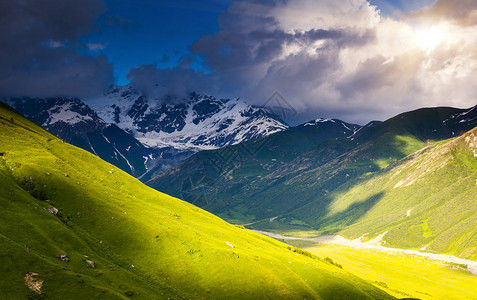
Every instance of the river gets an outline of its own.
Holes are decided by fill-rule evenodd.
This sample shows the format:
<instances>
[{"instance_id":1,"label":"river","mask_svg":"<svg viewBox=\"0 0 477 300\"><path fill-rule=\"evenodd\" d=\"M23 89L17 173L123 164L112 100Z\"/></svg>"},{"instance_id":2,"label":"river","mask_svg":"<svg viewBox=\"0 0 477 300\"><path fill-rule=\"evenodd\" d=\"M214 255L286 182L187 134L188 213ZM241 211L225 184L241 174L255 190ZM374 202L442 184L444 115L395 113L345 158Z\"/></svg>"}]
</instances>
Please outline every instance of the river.
<instances>
[{"instance_id":1,"label":"river","mask_svg":"<svg viewBox=\"0 0 477 300\"><path fill-rule=\"evenodd\" d=\"M467 265L467 270L471 272L472 274L477 275L477 261L468 260L449 255L441 254L437 254L415 250L400 249L396 248L385 247L381 245L381 241L386 232L375 238L366 242L363 242L359 239L350 240L338 235L321 236L317 237L307 238L291 237L269 232L257 230L252 231L277 239L288 240L299 240L308 241L316 243L324 243L340 245L356 248L365 249L372 249L394 254L404 254L413 255L435 260L463 265Z\"/></svg>"}]
</instances>

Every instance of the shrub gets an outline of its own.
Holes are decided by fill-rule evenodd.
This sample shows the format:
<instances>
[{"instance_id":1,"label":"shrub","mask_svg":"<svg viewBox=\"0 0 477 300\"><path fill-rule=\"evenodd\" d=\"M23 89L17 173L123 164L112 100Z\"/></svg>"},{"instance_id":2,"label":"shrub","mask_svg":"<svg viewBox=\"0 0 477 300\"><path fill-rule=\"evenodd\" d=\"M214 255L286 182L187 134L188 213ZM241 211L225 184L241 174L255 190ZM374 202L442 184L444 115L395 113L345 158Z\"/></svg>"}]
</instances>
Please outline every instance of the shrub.
<instances>
[{"instance_id":1,"label":"shrub","mask_svg":"<svg viewBox=\"0 0 477 300\"><path fill-rule=\"evenodd\" d=\"M325 261L342 269L343 268L342 265L335 262L330 258L329 257L325 257L324 260Z\"/></svg>"}]
</instances>

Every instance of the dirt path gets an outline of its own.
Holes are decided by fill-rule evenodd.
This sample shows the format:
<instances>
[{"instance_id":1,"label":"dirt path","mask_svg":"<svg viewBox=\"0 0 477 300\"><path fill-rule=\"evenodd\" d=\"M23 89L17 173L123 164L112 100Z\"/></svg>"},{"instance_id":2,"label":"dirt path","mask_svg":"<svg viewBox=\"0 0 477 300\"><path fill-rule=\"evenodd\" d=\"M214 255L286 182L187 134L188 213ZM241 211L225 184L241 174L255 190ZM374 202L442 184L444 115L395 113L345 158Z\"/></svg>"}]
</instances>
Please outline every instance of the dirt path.
<instances>
[{"instance_id":1,"label":"dirt path","mask_svg":"<svg viewBox=\"0 0 477 300\"><path fill-rule=\"evenodd\" d=\"M291 240L299 240L308 241L316 243L324 243L333 244L363 249L371 249L393 254L404 254L413 255L435 260L451 263L467 265L467 270L477 276L477 261L473 261L464 259L449 255L440 254L436 254L414 250L401 249L385 247L381 245L381 240L387 232L386 232L375 238L366 242L363 242L359 239L350 240L338 235L314 237L312 238L306 238L290 237L268 232L256 230L252 230L254 231L276 239Z\"/></svg>"}]
</instances>

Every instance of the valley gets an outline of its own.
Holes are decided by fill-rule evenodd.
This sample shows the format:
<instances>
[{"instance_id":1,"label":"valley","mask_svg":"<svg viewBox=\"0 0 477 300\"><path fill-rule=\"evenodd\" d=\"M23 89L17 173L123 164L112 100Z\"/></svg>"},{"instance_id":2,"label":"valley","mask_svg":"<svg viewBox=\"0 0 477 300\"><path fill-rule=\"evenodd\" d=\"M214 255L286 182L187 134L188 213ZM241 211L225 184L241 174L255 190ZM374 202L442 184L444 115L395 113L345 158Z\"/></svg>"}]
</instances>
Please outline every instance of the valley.
<instances>
[{"instance_id":1,"label":"valley","mask_svg":"<svg viewBox=\"0 0 477 300\"><path fill-rule=\"evenodd\" d=\"M0 9L0 300L382 300L477 300L477 0L203 0L80 0L3 0Z\"/></svg>"},{"instance_id":2,"label":"valley","mask_svg":"<svg viewBox=\"0 0 477 300\"><path fill-rule=\"evenodd\" d=\"M460 265L425 258L418 256L399 253L390 253L372 249L352 248L346 246L327 244L318 244L297 241L291 243L316 255L330 258L336 263L340 264L345 269L355 274L398 298L433 299L473 299L477 298L475 287L477 280L477 276L471 273Z\"/></svg>"},{"instance_id":3,"label":"valley","mask_svg":"<svg viewBox=\"0 0 477 300\"><path fill-rule=\"evenodd\" d=\"M404 113L381 123L374 123L342 137L339 131L333 132L332 128L344 128L338 121L317 122L315 126L297 127L270 136L264 141L249 142L220 150L229 153L234 153L243 159L238 162L233 160L226 161L220 170L209 163L221 153L217 150L199 153L147 183L151 186L179 197L208 210L235 224L251 223L250 228L258 230L283 232L312 231L314 236L339 234L347 238L355 239L367 233L366 239L372 239L388 230L384 240L390 246L398 248L420 249L424 247L428 250L472 259L476 256L475 226L473 209L476 205L477 179L475 156L477 112L476 107L466 110L447 108L431 108ZM290 147L286 138L289 130L297 130L302 136L303 151L299 152L300 146ZM252 156L244 151L258 146L263 144ZM312 136L315 140L305 139L306 135Z\"/></svg>"},{"instance_id":4,"label":"valley","mask_svg":"<svg viewBox=\"0 0 477 300\"><path fill-rule=\"evenodd\" d=\"M6 106L2 106L2 150L3 213L4 265L0 271L19 284L2 287L6 295L45 295L60 299L64 282L79 278L70 288L81 288L81 298L97 295L107 298L128 297L144 298L218 298L225 293L228 297L241 299L247 295L322 298L356 299L388 297L430 299L467 299L475 296L472 286L477 283L474 208L477 193L476 162L477 128L458 119L476 111L441 110L433 124L443 124L442 118L454 118L458 128L430 127L427 134L413 126L393 125L394 119L362 127L330 119L320 119L270 135L262 140L253 140L217 150L201 151L150 182L169 182L163 189L178 187L183 194L179 195L193 205L150 189L115 167L53 136ZM237 180L250 190L240 197L253 195L264 186L269 186L258 199L228 211L224 201L224 190L238 196L244 189L228 190L229 184ZM298 190L305 196L325 187L326 193L299 205L284 200ZM19 278L36 273L41 283L39 291L27 290ZM274 202L260 219L249 214L271 203L262 195L273 195ZM227 220L242 225L231 225L195 206L203 206ZM195 169L181 184L183 167ZM21 228L12 227L12 217L28 224ZM248 289L238 290L230 282L245 284ZM397 117L414 119L412 112ZM451 206L454 213L442 221ZM449 139L458 129L464 134ZM252 266L259 267L252 274L246 271ZM72 264L58 260L64 255ZM418 112L432 116L433 110ZM205 193L197 194L198 183ZM196 278L191 286L186 278ZM366 164L377 161L368 170Z\"/></svg>"},{"instance_id":5,"label":"valley","mask_svg":"<svg viewBox=\"0 0 477 300\"><path fill-rule=\"evenodd\" d=\"M456 265L466 266L462 268L475 275L477 275L477 262L472 260L468 260L449 255L426 252L425 249L416 250L402 249L386 247L381 245L382 239L385 234L381 235L374 239L366 242L363 242L359 239L350 240L338 235L334 236L323 236L307 238L303 237L285 236L280 234L256 230L252 230L258 233L280 240L284 241L291 244L295 243L299 244L299 241L309 242L313 244L327 244L343 246L349 248L373 250L374 251L384 252L388 254L405 255L433 260Z\"/></svg>"},{"instance_id":6,"label":"valley","mask_svg":"<svg viewBox=\"0 0 477 300\"><path fill-rule=\"evenodd\" d=\"M153 190L114 166L83 150L67 144L20 115L6 105L0 104L0 154L0 201L1 205L0 232L1 244L0 285L1 297L7 299L129 299L195 298L219 299L225 297L232 299L257 298L326 299L330 298L377 299L394 299L388 293L318 257L295 249L275 240L228 223L188 203Z\"/></svg>"}]
</instances>

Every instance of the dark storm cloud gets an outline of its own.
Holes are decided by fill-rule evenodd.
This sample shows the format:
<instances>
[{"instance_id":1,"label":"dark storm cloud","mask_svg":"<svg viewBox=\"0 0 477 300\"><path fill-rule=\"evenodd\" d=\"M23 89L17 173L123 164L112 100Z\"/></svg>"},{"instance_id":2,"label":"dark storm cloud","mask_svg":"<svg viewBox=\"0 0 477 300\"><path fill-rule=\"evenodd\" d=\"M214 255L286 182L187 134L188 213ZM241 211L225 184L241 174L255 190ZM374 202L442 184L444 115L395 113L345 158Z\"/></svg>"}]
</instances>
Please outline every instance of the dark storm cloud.
<instances>
[{"instance_id":1,"label":"dark storm cloud","mask_svg":"<svg viewBox=\"0 0 477 300\"><path fill-rule=\"evenodd\" d=\"M275 6L289 2L276 0L274 1L239 1L232 3L228 10L219 17L220 31L214 35L205 36L190 48L193 52L202 56L209 67L213 70L229 71L234 68L241 68L245 66L270 62L281 55L286 45L295 44L301 47L309 46L318 41L327 41L326 46L337 45L343 46L365 39L364 43L373 38L372 34L365 36L357 34L350 29L333 29L315 28L308 30L301 30L285 31L274 17L270 16L270 12Z\"/></svg>"},{"instance_id":2,"label":"dark storm cloud","mask_svg":"<svg viewBox=\"0 0 477 300\"><path fill-rule=\"evenodd\" d=\"M313 29L305 32L287 33L279 29L275 29L268 31L254 29L253 31L240 33L234 32L220 32L215 35L205 36L191 47L193 52L202 56L208 65L214 70L222 70L226 71L232 68L241 68L245 65L258 64L269 61L274 59L282 53L284 47L288 44L295 43L301 46L308 46L317 41L328 41L336 43L341 42L345 44L349 43L357 37L350 33L340 30L333 30Z\"/></svg>"},{"instance_id":3,"label":"dark storm cloud","mask_svg":"<svg viewBox=\"0 0 477 300\"><path fill-rule=\"evenodd\" d=\"M423 18L427 19L431 21L436 21L449 20L458 24L462 26L470 26L477 25L477 1L473 0L438 0L431 6L423 9L417 12L412 12L408 14L409 17L416 18Z\"/></svg>"},{"instance_id":4,"label":"dark storm cloud","mask_svg":"<svg viewBox=\"0 0 477 300\"><path fill-rule=\"evenodd\" d=\"M307 30L285 30L270 13L273 8L287 1L236 1L219 18L220 31L215 34L205 36L190 47L193 54L200 57L211 72L207 74L200 74L183 67L167 70L156 69L152 66L143 66L131 71L128 76L136 87L158 96L165 95L166 87L172 86L167 92L174 93L180 98L186 93L199 90L219 96L228 97L233 96L242 97L253 104L262 105L278 88L288 94L301 96L312 86L318 86L324 83L327 75L339 69L339 49L356 47L366 44L376 38L373 29L358 32L350 28L314 28Z\"/></svg>"},{"instance_id":5,"label":"dark storm cloud","mask_svg":"<svg viewBox=\"0 0 477 300\"><path fill-rule=\"evenodd\" d=\"M103 1L93 0L76 1L72 0L12 0L0 2L0 96L32 96L36 97L55 96L91 96L102 92L104 88L113 82L112 67L104 56L96 57L81 55L80 51L85 52L85 45L80 44L80 38L93 30L97 19L107 10Z\"/></svg>"},{"instance_id":6,"label":"dark storm cloud","mask_svg":"<svg viewBox=\"0 0 477 300\"><path fill-rule=\"evenodd\" d=\"M186 66L183 66L171 69L159 69L154 65L142 65L129 71L128 76L131 80L131 84L134 88L143 92L149 97L155 98L160 101L178 103L186 100L187 94L191 92L205 93L204 86L209 83L205 81L204 74L199 72L196 72Z\"/></svg>"}]
</instances>

